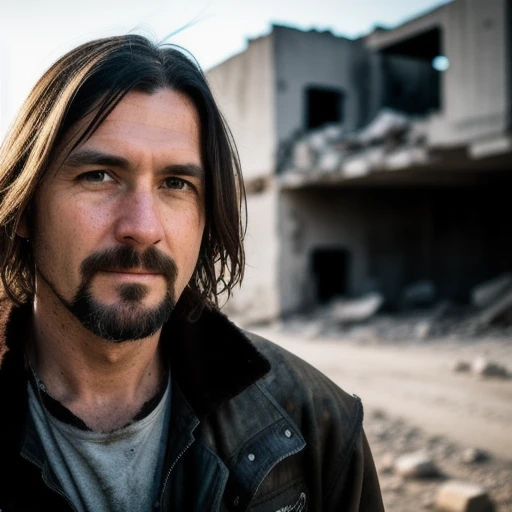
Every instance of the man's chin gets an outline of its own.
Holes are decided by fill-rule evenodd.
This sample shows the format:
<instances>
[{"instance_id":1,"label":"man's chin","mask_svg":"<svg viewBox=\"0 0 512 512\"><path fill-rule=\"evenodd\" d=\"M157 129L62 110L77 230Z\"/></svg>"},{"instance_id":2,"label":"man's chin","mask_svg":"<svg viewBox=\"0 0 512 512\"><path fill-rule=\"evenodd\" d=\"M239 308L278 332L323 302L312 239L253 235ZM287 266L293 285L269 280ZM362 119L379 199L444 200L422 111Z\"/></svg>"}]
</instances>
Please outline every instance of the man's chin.
<instances>
[{"instance_id":1,"label":"man's chin","mask_svg":"<svg viewBox=\"0 0 512 512\"><path fill-rule=\"evenodd\" d=\"M92 299L90 295L76 298L69 309L86 328L98 337L114 342L134 341L150 337L159 331L168 319L175 305L173 300L168 295L156 306L146 306L136 301L125 301L111 305L106 305Z\"/></svg>"}]
</instances>

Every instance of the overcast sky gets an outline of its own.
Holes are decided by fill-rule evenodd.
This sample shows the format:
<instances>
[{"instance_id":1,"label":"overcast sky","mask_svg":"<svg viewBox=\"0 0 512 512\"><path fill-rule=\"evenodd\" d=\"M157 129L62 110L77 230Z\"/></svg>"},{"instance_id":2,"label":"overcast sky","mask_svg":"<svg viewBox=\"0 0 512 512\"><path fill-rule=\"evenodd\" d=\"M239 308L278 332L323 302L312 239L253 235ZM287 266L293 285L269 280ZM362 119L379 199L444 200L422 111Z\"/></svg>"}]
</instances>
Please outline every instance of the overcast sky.
<instances>
[{"instance_id":1,"label":"overcast sky","mask_svg":"<svg viewBox=\"0 0 512 512\"><path fill-rule=\"evenodd\" d=\"M302 29L330 30L334 33L352 38L369 32L375 24L394 26L425 11L448 2L449 0L299 0L187 0L179 2L174 0L0 0L0 137L2 137L13 116L37 79L51 63L70 48L93 38L120 34L133 31L161 40L185 27L169 40L185 47L193 53L203 68L207 69L244 49L247 39L268 33L272 23L284 24Z\"/></svg>"}]
</instances>

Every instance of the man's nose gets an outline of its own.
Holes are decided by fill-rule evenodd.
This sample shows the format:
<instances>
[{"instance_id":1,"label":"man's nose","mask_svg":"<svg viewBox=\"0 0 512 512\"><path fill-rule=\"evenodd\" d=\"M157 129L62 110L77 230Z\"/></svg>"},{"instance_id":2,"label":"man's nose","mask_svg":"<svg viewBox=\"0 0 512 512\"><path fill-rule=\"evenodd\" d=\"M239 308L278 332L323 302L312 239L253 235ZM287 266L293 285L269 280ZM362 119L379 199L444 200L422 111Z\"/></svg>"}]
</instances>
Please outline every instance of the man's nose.
<instances>
[{"instance_id":1,"label":"man's nose","mask_svg":"<svg viewBox=\"0 0 512 512\"><path fill-rule=\"evenodd\" d=\"M158 200L152 192L148 190L136 190L126 194L123 198L117 214L117 220L115 234L117 241L124 244L139 245L152 245L156 244L164 238L164 234L163 225L161 219L161 213L158 206Z\"/></svg>"}]
</instances>

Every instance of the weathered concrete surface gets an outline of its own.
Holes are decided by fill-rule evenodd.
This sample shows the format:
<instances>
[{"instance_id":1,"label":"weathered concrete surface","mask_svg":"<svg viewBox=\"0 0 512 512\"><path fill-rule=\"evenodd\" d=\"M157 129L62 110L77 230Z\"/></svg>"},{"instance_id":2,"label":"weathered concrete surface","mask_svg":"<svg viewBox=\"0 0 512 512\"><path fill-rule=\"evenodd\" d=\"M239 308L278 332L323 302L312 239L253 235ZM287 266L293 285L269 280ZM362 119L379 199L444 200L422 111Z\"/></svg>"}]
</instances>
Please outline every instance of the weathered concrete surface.
<instances>
[{"instance_id":1,"label":"weathered concrete surface","mask_svg":"<svg viewBox=\"0 0 512 512\"><path fill-rule=\"evenodd\" d=\"M497 457L512 460L512 439L510 427L512 423L512 380L480 379L470 374L453 372L453 362L462 357L472 359L484 353L489 357L500 361L508 367L512 366L512 345L504 341L462 342L440 342L430 341L421 345L415 344L374 344L361 346L346 341L321 339L309 340L302 338L299 333L289 333L266 327L252 330L276 342L318 368L344 389L361 397L367 410L379 409L419 427L433 435L443 435L460 444L485 450Z\"/></svg>"}]
</instances>

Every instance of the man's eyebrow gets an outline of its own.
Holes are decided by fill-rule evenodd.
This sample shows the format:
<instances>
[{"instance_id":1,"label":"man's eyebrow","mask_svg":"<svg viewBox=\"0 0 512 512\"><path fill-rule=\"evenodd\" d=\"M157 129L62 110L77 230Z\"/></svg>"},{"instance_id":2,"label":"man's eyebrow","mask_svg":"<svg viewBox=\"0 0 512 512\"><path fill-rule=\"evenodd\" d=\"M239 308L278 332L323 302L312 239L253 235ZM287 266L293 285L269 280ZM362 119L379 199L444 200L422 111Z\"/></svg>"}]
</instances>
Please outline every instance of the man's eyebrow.
<instances>
[{"instance_id":1,"label":"man's eyebrow","mask_svg":"<svg viewBox=\"0 0 512 512\"><path fill-rule=\"evenodd\" d=\"M164 167L161 171L158 172L159 175L171 175L169 174L184 176L188 176L198 178L204 181L205 177L205 172L202 166L194 163L189 163L185 164L175 164Z\"/></svg>"},{"instance_id":2,"label":"man's eyebrow","mask_svg":"<svg viewBox=\"0 0 512 512\"><path fill-rule=\"evenodd\" d=\"M93 165L115 167L126 169L130 168L130 163L126 158L116 155L105 153L97 150L83 149L72 153L66 158L65 165L71 167L79 167L85 165ZM193 163L186 164L173 164L165 167L157 173L160 175L167 175L171 174L194 177L205 180L205 171L200 165Z\"/></svg>"},{"instance_id":3,"label":"man's eyebrow","mask_svg":"<svg viewBox=\"0 0 512 512\"><path fill-rule=\"evenodd\" d=\"M73 167L79 167L83 165L97 165L102 166L117 167L125 169L129 168L129 163L127 159L119 156L101 152L102 151L83 149L72 153L65 159L65 165Z\"/></svg>"}]
</instances>

